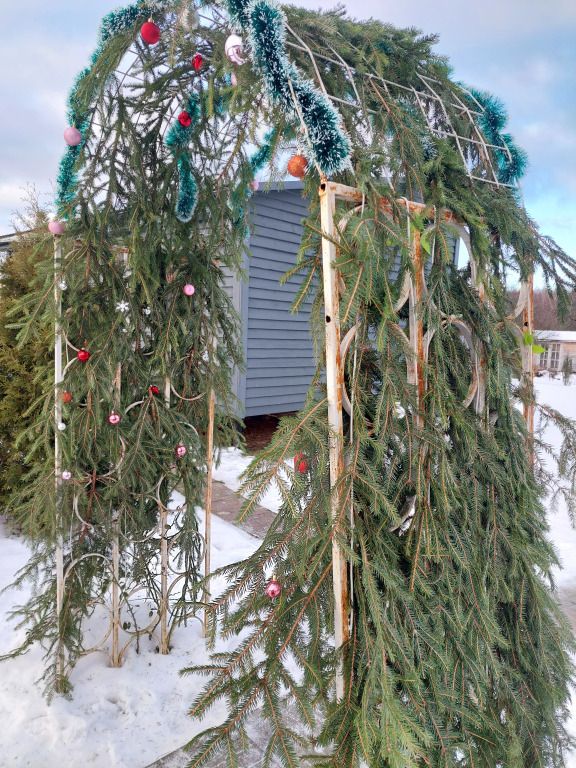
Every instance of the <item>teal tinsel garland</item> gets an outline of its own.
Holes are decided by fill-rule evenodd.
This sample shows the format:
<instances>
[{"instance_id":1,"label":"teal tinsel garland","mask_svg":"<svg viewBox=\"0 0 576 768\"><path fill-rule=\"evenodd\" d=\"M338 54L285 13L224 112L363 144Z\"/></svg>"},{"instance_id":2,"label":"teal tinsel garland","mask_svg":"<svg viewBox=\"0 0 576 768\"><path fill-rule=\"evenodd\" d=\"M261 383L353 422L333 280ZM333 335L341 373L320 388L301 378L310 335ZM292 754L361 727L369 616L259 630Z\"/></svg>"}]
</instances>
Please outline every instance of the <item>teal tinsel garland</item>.
<instances>
[{"instance_id":1,"label":"teal tinsel garland","mask_svg":"<svg viewBox=\"0 0 576 768\"><path fill-rule=\"evenodd\" d=\"M179 149L181 154L178 160L179 182L178 199L176 207L176 214L178 219L183 222L190 221L197 203L198 195L197 187L192 170L190 157L187 149L192 138L194 123L199 119L200 113L199 100L197 94L190 94L187 100L185 111L191 116L191 124L187 126L182 125L177 118L166 135L166 145L175 156Z\"/></svg>"},{"instance_id":2,"label":"teal tinsel garland","mask_svg":"<svg viewBox=\"0 0 576 768\"><path fill-rule=\"evenodd\" d=\"M508 119L507 111L502 101L488 92L467 89L473 98L468 97L471 101L475 100L483 108L483 114L479 117L478 122L489 143L503 149L495 149L498 165L498 181L505 184L512 184L523 176L528 164L527 154L515 144L511 135L501 133L502 129L506 126Z\"/></svg>"},{"instance_id":3,"label":"teal tinsel garland","mask_svg":"<svg viewBox=\"0 0 576 768\"><path fill-rule=\"evenodd\" d=\"M267 92L273 102L285 108L292 119L297 116L299 111L305 124L310 145L311 159L317 163L322 173L329 177L350 166L351 143L347 134L341 126L341 118L326 95L320 92L310 80L303 78L295 66L288 61L285 51L286 17L281 8L272 0L227 0L226 5L232 20L247 32L252 51L255 68L263 77Z\"/></svg>"}]
</instances>

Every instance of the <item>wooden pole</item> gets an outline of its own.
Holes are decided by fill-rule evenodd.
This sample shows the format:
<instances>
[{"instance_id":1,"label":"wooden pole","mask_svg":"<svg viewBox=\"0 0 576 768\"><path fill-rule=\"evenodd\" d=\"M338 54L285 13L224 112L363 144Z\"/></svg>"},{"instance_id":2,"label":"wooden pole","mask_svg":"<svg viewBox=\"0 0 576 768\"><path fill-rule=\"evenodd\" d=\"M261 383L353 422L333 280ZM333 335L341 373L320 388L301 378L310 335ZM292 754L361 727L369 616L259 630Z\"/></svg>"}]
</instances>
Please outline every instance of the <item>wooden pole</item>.
<instances>
[{"instance_id":1,"label":"wooden pole","mask_svg":"<svg viewBox=\"0 0 576 768\"><path fill-rule=\"evenodd\" d=\"M336 255L334 218L336 197L336 185L330 182L323 182L320 186L321 224L323 234L322 242L324 303L325 309L326 375L328 406L328 420L330 431L329 447L330 455L331 514L334 525L332 546L334 602L335 646L337 651L349 638L348 608L348 588L345 556L337 540L345 517L340 514L341 493L340 484L344 469L343 456L343 432L342 391L344 379L340 345L340 327L337 271L334 266ZM337 699L342 699L344 694L343 666L341 662L336 672L336 691Z\"/></svg>"},{"instance_id":2,"label":"wooden pole","mask_svg":"<svg viewBox=\"0 0 576 768\"><path fill-rule=\"evenodd\" d=\"M533 307L533 274L528 278L526 302L523 312L523 332L527 332L532 336L534 332ZM526 355L523 374L525 378L532 388L534 377L534 358L530 347L530 354ZM532 404L524 406L524 413L529 433L532 437L534 430L534 408Z\"/></svg>"},{"instance_id":3,"label":"wooden pole","mask_svg":"<svg viewBox=\"0 0 576 768\"><path fill-rule=\"evenodd\" d=\"M62 505L62 450L59 438L58 426L62 420L62 399L61 384L63 379L62 368L62 342L61 319L62 305L59 273L61 264L61 236L54 235L54 294L56 318L55 322L54 359L54 390L55 402L54 415L56 428L54 440L55 468L56 504L58 508L58 529L55 554L56 564L56 607L59 636L63 625L62 615L64 592L64 566L61 505ZM64 661L61 642L59 645L59 651L57 657L57 668L58 676L62 676L64 669Z\"/></svg>"},{"instance_id":4,"label":"wooden pole","mask_svg":"<svg viewBox=\"0 0 576 768\"><path fill-rule=\"evenodd\" d=\"M212 498L213 451L214 418L215 404L215 393L212 387L209 394L209 419L207 433L207 473L205 501L205 534L204 575L206 580L211 573L211 520ZM208 581L205 581L205 586L203 596L203 601L205 605L204 613L203 632L205 638L207 636L209 611L207 606L210 601L210 592Z\"/></svg>"}]
</instances>

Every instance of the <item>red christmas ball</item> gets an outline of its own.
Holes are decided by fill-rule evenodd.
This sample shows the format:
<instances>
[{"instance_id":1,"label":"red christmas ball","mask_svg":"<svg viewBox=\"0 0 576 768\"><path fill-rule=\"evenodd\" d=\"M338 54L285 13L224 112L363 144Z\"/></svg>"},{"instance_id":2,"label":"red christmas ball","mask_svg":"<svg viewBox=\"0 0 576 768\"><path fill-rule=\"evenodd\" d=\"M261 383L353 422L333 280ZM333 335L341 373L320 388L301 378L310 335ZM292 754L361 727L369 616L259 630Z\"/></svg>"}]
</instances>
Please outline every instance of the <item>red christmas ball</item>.
<instances>
[{"instance_id":1,"label":"red christmas ball","mask_svg":"<svg viewBox=\"0 0 576 768\"><path fill-rule=\"evenodd\" d=\"M307 170L308 162L304 156L300 154L295 154L288 162L287 169L290 175L296 178L303 178Z\"/></svg>"},{"instance_id":2,"label":"red christmas ball","mask_svg":"<svg viewBox=\"0 0 576 768\"><path fill-rule=\"evenodd\" d=\"M160 35L160 31L159 27L150 20L143 24L141 31L141 36L144 42L150 45L154 45L159 41Z\"/></svg>"},{"instance_id":3,"label":"red christmas ball","mask_svg":"<svg viewBox=\"0 0 576 768\"><path fill-rule=\"evenodd\" d=\"M109 415L108 420L111 425L117 425L120 421L120 416L114 412L113 412Z\"/></svg>"},{"instance_id":4,"label":"red christmas ball","mask_svg":"<svg viewBox=\"0 0 576 768\"><path fill-rule=\"evenodd\" d=\"M183 444L180 444L176 447L175 452L177 456L177 457L182 458L187 453L187 449L186 448Z\"/></svg>"},{"instance_id":5,"label":"red christmas ball","mask_svg":"<svg viewBox=\"0 0 576 768\"><path fill-rule=\"evenodd\" d=\"M304 457L303 453L300 452L295 455L294 460L294 467L295 471L302 472L307 472L307 463Z\"/></svg>"},{"instance_id":6,"label":"red christmas ball","mask_svg":"<svg viewBox=\"0 0 576 768\"><path fill-rule=\"evenodd\" d=\"M182 126L186 127L190 126L192 121L191 117L189 113L185 111L183 111L178 117L179 122Z\"/></svg>"},{"instance_id":7,"label":"red christmas ball","mask_svg":"<svg viewBox=\"0 0 576 768\"><path fill-rule=\"evenodd\" d=\"M266 587L266 592L267 596L273 599L278 597L281 592L281 586L274 575L272 579Z\"/></svg>"},{"instance_id":8,"label":"red christmas ball","mask_svg":"<svg viewBox=\"0 0 576 768\"><path fill-rule=\"evenodd\" d=\"M79 361L86 362L90 358L90 354L86 349L82 349L77 352L77 357Z\"/></svg>"},{"instance_id":9,"label":"red christmas ball","mask_svg":"<svg viewBox=\"0 0 576 768\"><path fill-rule=\"evenodd\" d=\"M73 400L71 393L67 391L64 391L62 395L62 401L65 403L69 403Z\"/></svg>"},{"instance_id":10,"label":"red christmas ball","mask_svg":"<svg viewBox=\"0 0 576 768\"><path fill-rule=\"evenodd\" d=\"M196 71L198 71L202 65L203 61L203 58L201 54L196 54L192 60L192 63Z\"/></svg>"},{"instance_id":11,"label":"red christmas ball","mask_svg":"<svg viewBox=\"0 0 576 768\"><path fill-rule=\"evenodd\" d=\"M156 395L160 394L160 391L158 387L154 385L153 385L149 387L152 394Z\"/></svg>"}]
</instances>

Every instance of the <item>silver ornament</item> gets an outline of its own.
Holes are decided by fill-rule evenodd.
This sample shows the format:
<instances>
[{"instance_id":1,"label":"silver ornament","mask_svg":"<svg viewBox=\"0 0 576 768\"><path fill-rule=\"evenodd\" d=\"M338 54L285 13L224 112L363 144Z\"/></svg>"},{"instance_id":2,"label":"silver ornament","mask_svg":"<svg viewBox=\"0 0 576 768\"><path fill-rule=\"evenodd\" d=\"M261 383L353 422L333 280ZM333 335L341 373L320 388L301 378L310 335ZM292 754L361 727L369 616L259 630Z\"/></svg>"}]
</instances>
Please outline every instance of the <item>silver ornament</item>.
<instances>
[{"instance_id":1,"label":"silver ornament","mask_svg":"<svg viewBox=\"0 0 576 768\"><path fill-rule=\"evenodd\" d=\"M61 423L58 423L57 427L59 431L65 431L66 429L66 424L63 422L59 422Z\"/></svg>"},{"instance_id":2,"label":"silver ornament","mask_svg":"<svg viewBox=\"0 0 576 768\"><path fill-rule=\"evenodd\" d=\"M225 44L225 54L229 61L237 65L242 65L245 63L246 59L243 48L243 40L237 35L233 34L228 37Z\"/></svg>"},{"instance_id":3,"label":"silver ornament","mask_svg":"<svg viewBox=\"0 0 576 768\"><path fill-rule=\"evenodd\" d=\"M58 288L62 291L63 291L67 290L68 286L68 284L63 280L62 280L58 282Z\"/></svg>"},{"instance_id":4,"label":"silver ornament","mask_svg":"<svg viewBox=\"0 0 576 768\"><path fill-rule=\"evenodd\" d=\"M72 473L68 470L64 470L61 474L61 478L66 481L70 480L72 477Z\"/></svg>"}]
</instances>

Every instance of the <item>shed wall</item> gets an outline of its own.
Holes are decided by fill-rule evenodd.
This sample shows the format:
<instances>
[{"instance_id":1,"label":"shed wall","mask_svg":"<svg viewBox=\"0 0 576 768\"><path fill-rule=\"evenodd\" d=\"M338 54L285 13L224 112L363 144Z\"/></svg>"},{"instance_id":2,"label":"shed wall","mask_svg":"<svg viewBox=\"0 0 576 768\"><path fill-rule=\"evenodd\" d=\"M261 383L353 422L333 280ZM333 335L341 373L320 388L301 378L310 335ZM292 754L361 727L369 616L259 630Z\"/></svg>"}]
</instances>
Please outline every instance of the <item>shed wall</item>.
<instances>
[{"instance_id":1,"label":"shed wall","mask_svg":"<svg viewBox=\"0 0 576 768\"><path fill-rule=\"evenodd\" d=\"M290 186L278 191L254 195L255 217L255 232L250 239L251 258L248 266L249 280L246 296L247 306L243 313L246 329L246 369L244 403L246 416L293 411L302 407L315 367L314 351L309 328L310 300L296 313L291 313L290 308L300 284L299 278L280 285L280 278L296 263L303 230L302 220L307 217L308 203L301 196L301 190Z\"/></svg>"}]
</instances>

